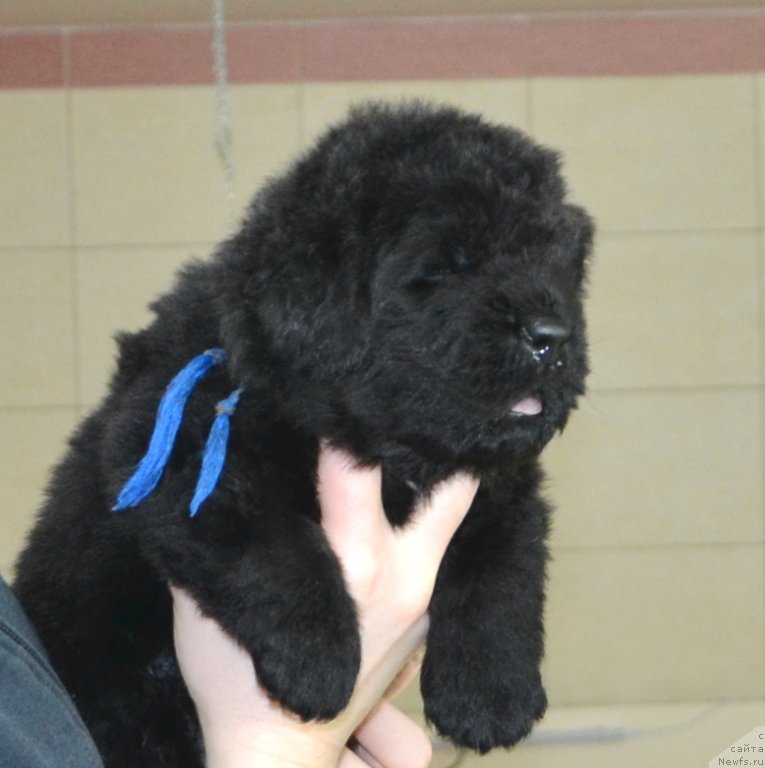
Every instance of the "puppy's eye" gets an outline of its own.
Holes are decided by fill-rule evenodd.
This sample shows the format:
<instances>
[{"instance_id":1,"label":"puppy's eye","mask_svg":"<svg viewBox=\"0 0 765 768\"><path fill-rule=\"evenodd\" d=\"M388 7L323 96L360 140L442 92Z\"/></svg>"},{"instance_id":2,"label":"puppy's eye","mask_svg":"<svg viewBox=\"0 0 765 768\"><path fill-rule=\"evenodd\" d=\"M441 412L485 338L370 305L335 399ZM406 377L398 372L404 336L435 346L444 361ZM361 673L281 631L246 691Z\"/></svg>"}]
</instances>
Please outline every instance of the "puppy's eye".
<instances>
[{"instance_id":1,"label":"puppy's eye","mask_svg":"<svg viewBox=\"0 0 765 768\"><path fill-rule=\"evenodd\" d=\"M428 267L425 267L422 273L409 279L406 284L407 288L413 291L420 292L431 290L446 283L449 279L467 272L471 269L472 265L468 257L467 252L462 249L457 249L449 257Z\"/></svg>"},{"instance_id":2,"label":"puppy's eye","mask_svg":"<svg viewBox=\"0 0 765 768\"><path fill-rule=\"evenodd\" d=\"M406 286L409 290L416 292L424 292L432 290L440 285L444 284L450 275L450 271L445 269L434 270L434 271L416 276L407 281Z\"/></svg>"}]
</instances>

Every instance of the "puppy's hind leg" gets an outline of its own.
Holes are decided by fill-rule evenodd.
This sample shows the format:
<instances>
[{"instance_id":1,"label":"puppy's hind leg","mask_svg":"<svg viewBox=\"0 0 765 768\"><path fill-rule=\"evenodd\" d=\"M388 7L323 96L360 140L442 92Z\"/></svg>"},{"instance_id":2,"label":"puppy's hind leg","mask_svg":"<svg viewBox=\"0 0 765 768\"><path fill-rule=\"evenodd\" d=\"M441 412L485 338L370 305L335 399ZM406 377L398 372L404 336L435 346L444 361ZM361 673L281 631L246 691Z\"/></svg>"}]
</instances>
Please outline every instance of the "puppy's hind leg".
<instances>
[{"instance_id":1,"label":"puppy's hind leg","mask_svg":"<svg viewBox=\"0 0 765 768\"><path fill-rule=\"evenodd\" d=\"M139 675L119 681L112 680L103 690L100 696L93 698L82 711L106 768L204 768L204 748L195 710L169 651L166 660L161 666L168 669L144 669Z\"/></svg>"}]
</instances>

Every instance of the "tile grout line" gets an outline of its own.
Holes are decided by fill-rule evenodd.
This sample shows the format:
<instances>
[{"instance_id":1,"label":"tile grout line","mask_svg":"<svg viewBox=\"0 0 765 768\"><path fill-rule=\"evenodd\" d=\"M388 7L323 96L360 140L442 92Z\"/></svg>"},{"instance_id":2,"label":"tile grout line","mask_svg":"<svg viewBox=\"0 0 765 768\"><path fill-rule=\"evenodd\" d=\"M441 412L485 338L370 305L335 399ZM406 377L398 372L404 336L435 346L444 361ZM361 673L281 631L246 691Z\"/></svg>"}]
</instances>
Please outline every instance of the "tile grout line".
<instances>
[{"instance_id":1,"label":"tile grout line","mask_svg":"<svg viewBox=\"0 0 765 768\"><path fill-rule=\"evenodd\" d=\"M74 402L71 404L76 408L82 407L82 388L80 364L80 322L78 300L78 262L76 250L77 230L76 217L75 168L74 151L72 71L71 33L64 29L62 33L63 69L63 77L65 92L67 162L68 188L69 262L70 284L72 348L72 365Z\"/></svg>"},{"instance_id":2,"label":"tile grout line","mask_svg":"<svg viewBox=\"0 0 765 768\"><path fill-rule=\"evenodd\" d=\"M574 544L553 544L549 547L554 559L556 554L584 553L589 552L601 553L605 552L612 553L634 553L645 550L662 550L695 549L707 548L711 549L751 547L763 548L763 538L754 541L750 539L728 540L711 539L696 541L680 541L676 540L629 544L621 543L589 544L578 545Z\"/></svg>"},{"instance_id":3,"label":"tile grout line","mask_svg":"<svg viewBox=\"0 0 765 768\"><path fill-rule=\"evenodd\" d=\"M534 48L532 41L532 35L535 28L535 18L532 16L527 19L526 24L527 45L526 50L526 104L529 133L534 140L538 140L535 134L536 130L536 126L534 102L535 83L542 77L534 71L535 63L533 54Z\"/></svg>"},{"instance_id":4,"label":"tile grout line","mask_svg":"<svg viewBox=\"0 0 765 768\"><path fill-rule=\"evenodd\" d=\"M757 382L737 384L690 384L668 385L645 385L601 387L596 385L588 387L588 394L624 395L647 394L653 395L658 394L675 394L733 392L758 392L763 388L761 383Z\"/></svg>"},{"instance_id":5,"label":"tile grout line","mask_svg":"<svg viewBox=\"0 0 765 768\"><path fill-rule=\"evenodd\" d=\"M0 404L0 415L8 413L30 411L70 411L79 407L71 403L60 402L62 403L46 403L42 404L14 405Z\"/></svg>"},{"instance_id":6,"label":"tile grout line","mask_svg":"<svg viewBox=\"0 0 765 768\"><path fill-rule=\"evenodd\" d=\"M678 229L648 229L644 230L632 229L614 230L600 229L598 235L603 238L688 237L698 236L709 237L721 237L741 235L760 235L763 230L760 226L737 226L733 227L718 227ZM217 241L147 241L143 240L134 242L118 241L82 242L71 243L80 249L96 249L121 248L125 249L160 248L191 248L198 247L207 248L216 246ZM0 252L9 251L32 250L42 248L62 248L61 243L52 242L32 245L0 245ZM306 138L302 133L305 128L305 110L303 90L301 86L297 93L298 115L301 130L299 138L303 143ZM528 83L529 92L525 102L533 109L532 82ZM73 207L70 215L74 226L74 212ZM532 124L528 134L533 132L533 114Z\"/></svg>"},{"instance_id":7,"label":"tile grout line","mask_svg":"<svg viewBox=\"0 0 765 768\"><path fill-rule=\"evenodd\" d=\"M765 192L762 187L765 176L765 158L763 151L765 140L762 117L765 106L763 99L763 77L761 73L753 73L754 120L755 136L754 154L756 175L755 180L755 192L757 219L759 234L757 242L757 263L759 331L760 379L759 402L760 442L760 478L762 498L765 499L765 383L762 376L765 371L765 301L763 297L763 288L765 288L765 233L763 229L765 222ZM765 556L764 558L761 585L761 599L765 592ZM763 535L765 535L765 504L761 512L761 522ZM765 543L762 550L765 554Z\"/></svg>"},{"instance_id":8,"label":"tile grout line","mask_svg":"<svg viewBox=\"0 0 765 768\"><path fill-rule=\"evenodd\" d=\"M207 242L196 241L136 242L108 242L86 243L75 242L62 244L54 242L29 245L0 245L0 253L7 252L32 251L44 249L49 250L75 248L82 251L93 250L97 251L112 250L123 250L133 252L144 250L175 249L188 249L192 251L198 249L212 252L221 240L211 240Z\"/></svg>"},{"instance_id":9,"label":"tile grout line","mask_svg":"<svg viewBox=\"0 0 765 768\"><path fill-rule=\"evenodd\" d=\"M297 129L298 150L301 154L305 151L306 137L306 88L307 82L305 76L305 58L303 49L304 41L300 28L294 30L295 80L297 103L296 115Z\"/></svg>"},{"instance_id":10,"label":"tile grout line","mask_svg":"<svg viewBox=\"0 0 765 768\"><path fill-rule=\"evenodd\" d=\"M278 26L298 28L341 25L426 24L437 22L461 23L475 21L525 21L530 19L542 21L593 20L640 20L648 18L691 20L697 19L746 18L761 16L765 8L760 6L748 7L735 7L667 9L593 10L542 11L527 10L480 13L405 14L346 16L329 16L294 18L230 19L226 22L228 27L236 29L251 27L271 27ZM5 26L0 26L0 37L49 34L61 31L70 32L98 33L110 30L137 32L160 30L203 30L209 27L209 20L202 18L196 20L182 21L106 22Z\"/></svg>"},{"instance_id":11,"label":"tile grout line","mask_svg":"<svg viewBox=\"0 0 765 768\"><path fill-rule=\"evenodd\" d=\"M535 139L535 125L534 112L533 89L534 79L530 72L525 79L525 102L527 125L528 132L531 137Z\"/></svg>"}]
</instances>

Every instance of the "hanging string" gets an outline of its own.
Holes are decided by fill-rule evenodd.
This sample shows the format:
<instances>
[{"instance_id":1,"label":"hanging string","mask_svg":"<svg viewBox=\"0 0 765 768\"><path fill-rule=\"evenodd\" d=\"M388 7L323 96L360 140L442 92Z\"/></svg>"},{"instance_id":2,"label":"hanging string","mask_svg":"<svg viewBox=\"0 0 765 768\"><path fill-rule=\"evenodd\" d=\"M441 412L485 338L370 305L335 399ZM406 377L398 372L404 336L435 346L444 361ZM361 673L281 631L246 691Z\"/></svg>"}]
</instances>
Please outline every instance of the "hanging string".
<instances>
[{"instance_id":1,"label":"hanging string","mask_svg":"<svg viewBox=\"0 0 765 768\"><path fill-rule=\"evenodd\" d=\"M215 120L214 141L216 152L224 170L224 194L229 208L230 228L233 230L237 222L237 207L235 187L235 168L233 158L233 125L231 111L226 39L225 0L212 0L212 36L213 70L215 85Z\"/></svg>"}]
</instances>

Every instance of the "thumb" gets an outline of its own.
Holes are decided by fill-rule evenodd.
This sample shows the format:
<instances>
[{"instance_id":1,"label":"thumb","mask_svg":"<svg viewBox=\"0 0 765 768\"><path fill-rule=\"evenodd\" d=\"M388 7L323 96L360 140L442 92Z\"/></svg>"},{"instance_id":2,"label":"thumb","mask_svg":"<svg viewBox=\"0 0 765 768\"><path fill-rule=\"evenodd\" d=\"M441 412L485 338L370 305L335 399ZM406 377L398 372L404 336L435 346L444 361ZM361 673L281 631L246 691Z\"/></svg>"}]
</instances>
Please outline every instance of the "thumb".
<instances>
[{"instance_id":1,"label":"thumb","mask_svg":"<svg viewBox=\"0 0 765 768\"><path fill-rule=\"evenodd\" d=\"M461 471L439 484L429 496L420 501L416 508L410 524L400 534L407 539L407 546L418 559L425 555L433 558L436 569L450 541L464 519L472 504L480 483L479 479Z\"/></svg>"},{"instance_id":2,"label":"thumb","mask_svg":"<svg viewBox=\"0 0 765 768\"><path fill-rule=\"evenodd\" d=\"M321 447L318 463L318 497L322 515L322 526L328 539L336 554L342 559L346 554L365 551L371 543L379 540L382 531L388 527L382 503L381 490L382 475L380 467L362 467L354 457L343 451L326 445Z\"/></svg>"}]
</instances>

